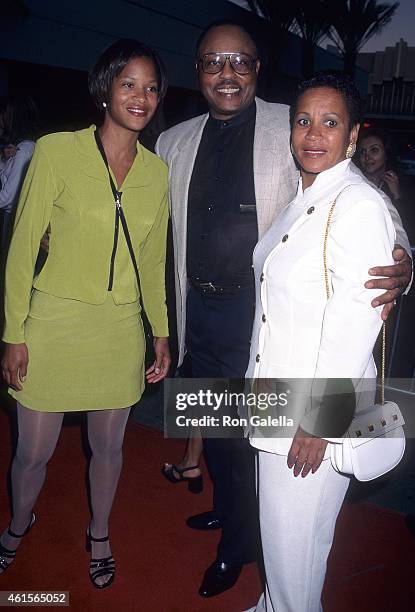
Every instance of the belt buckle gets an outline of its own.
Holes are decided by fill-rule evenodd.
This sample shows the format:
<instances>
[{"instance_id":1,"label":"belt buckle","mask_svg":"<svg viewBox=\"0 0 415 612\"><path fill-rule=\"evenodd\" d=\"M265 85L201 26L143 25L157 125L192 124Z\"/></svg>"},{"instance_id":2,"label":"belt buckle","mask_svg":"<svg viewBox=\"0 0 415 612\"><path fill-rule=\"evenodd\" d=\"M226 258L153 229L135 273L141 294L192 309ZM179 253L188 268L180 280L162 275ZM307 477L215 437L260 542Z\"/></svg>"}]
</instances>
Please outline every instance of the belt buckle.
<instances>
[{"instance_id":1,"label":"belt buckle","mask_svg":"<svg viewBox=\"0 0 415 612\"><path fill-rule=\"evenodd\" d=\"M205 291L209 291L213 293L216 293L217 290L215 286L210 282L206 282L204 283L200 283L200 287Z\"/></svg>"}]
</instances>

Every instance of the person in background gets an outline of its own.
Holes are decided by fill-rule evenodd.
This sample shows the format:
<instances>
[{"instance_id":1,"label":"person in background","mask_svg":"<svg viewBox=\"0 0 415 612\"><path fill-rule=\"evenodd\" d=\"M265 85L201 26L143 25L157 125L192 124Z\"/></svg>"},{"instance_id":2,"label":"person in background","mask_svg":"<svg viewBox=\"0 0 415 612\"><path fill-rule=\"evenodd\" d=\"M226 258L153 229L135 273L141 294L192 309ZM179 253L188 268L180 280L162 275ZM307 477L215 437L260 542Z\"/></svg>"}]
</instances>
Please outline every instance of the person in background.
<instances>
[{"instance_id":1,"label":"person in background","mask_svg":"<svg viewBox=\"0 0 415 612\"><path fill-rule=\"evenodd\" d=\"M0 169L0 208L2 220L1 247L2 258L5 258L16 207L22 184L34 150L35 142L39 127L37 109L31 97L15 96L4 98L0 103L0 132L4 145L2 153L3 163Z\"/></svg>"},{"instance_id":2,"label":"person in background","mask_svg":"<svg viewBox=\"0 0 415 612\"><path fill-rule=\"evenodd\" d=\"M156 383L166 376L170 363L167 316L165 301L165 263L167 218L167 168L161 160L138 143L139 134L152 118L168 86L164 69L157 53L136 40L120 40L109 47L98 60L89 76L90 92L96 104L104 113L103 125L74 132L51 134L38 141L21 193L6 268L4 355L1 364L4 378L16 400L19 436L11 471L13 511L11 524L0 536L0 573L4 573L13 561L22 538L35 523L33 508L44 483L47 464L57 444L65 412L85 411L91 455L89 474L92 516L87 529L88 547L91 551L90 578L94 586L101 589L109 586L114 579L115 567L108 536L108 522L122 466L122 445L130 407L139 400L143 391L145 374L149 383ZM144 372L145 340L140 312L140 295L154 335L155 362ZM33 274L40 241L49 223L51 227L48 260L33 282ZM138 267L139 282L135 273L133 254Z\"/></svg>"},{"instance_id":3,"label":"person in background","mask_svg":"<svg viewBox=\"0 0 415 612\"><path fill-rule=\"evenodd\" d=\"M398 165L395 158L394 144L389 133L379 128L368 128L361 131L358 143L357 163L362 170L367 179L388 195L396 207L402 218L404 227L408 233L411 244L415 244L415 232L414 197L409 197L409 187L403 184L397 170Z\"/></svg>"}]
</instances>

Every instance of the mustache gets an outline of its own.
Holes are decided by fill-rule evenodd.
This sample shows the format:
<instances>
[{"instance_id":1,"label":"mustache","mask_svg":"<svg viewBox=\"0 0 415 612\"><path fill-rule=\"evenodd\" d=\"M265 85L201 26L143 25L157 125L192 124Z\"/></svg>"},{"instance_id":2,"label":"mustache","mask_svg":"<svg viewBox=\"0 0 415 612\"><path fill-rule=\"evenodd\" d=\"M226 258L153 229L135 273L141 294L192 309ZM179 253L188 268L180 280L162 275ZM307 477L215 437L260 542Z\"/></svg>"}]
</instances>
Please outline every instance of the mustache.
<instances>
[{"instance_id":1,"label":"mustache","mask_svg":"<svg viewBox=\"0 0 415 612\"><path fill-rule=\"evenodd\" d=\"M222 80L222 81L216 85L216 89L221 88L225 86L230 86L235 88L239 88L241 87L240 83L237 82L229 79Z\"/></svg>"}]
</instances>

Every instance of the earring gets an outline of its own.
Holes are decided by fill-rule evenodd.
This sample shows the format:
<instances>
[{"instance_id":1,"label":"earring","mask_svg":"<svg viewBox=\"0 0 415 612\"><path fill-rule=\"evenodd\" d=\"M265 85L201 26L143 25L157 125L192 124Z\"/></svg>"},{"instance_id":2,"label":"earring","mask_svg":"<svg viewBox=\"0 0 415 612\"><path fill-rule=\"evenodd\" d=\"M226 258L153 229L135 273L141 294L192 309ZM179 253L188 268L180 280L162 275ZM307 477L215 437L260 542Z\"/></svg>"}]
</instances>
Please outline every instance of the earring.
<instances>
[{"instance_id":1,"label":"earring","mask_svg":"<svg viewBox=\"0 0 415 612\"><path fill-rule=\"evenodd\" d=\"M103 102L102 105L105 110L107 107L107 103L105 102Z\"/></svg>"},{"instance_id":2,"label":"earring","mask_svg":"<svg viewBox=\"0 0 415 612\"><path fill-rule=\"evenodd\" d=\"M352 158L356 151L356 143L351 141L346 151L346 158L348 158L348 159Z\"/></svg>"}]
</instances>

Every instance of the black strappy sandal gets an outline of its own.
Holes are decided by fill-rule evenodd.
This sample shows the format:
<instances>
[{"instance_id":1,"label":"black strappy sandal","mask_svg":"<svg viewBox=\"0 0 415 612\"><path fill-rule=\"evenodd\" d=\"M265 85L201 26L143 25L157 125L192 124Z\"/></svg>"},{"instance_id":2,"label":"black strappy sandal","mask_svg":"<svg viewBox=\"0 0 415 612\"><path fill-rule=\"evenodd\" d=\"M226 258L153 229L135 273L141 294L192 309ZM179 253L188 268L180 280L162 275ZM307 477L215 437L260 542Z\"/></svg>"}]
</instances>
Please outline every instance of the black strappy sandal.
<instances>
[{"instance_id":1,"label":"black strappy sandal","mask_svg":"<svg viewBox=\"0 0 415 612\"><path fill-rule=\"evenodd\" d=\"M166 479L170 482L174 484L182 482L187 482L189 492L197 494L202 492L203 488L203 475L201 474L195 477L190 477L184 476L185 472L195 469L200 469L198 465L193 466L185 468L181 468L174 464L168 465L168 467L162 466L161 472ZM175 472L180 476L176 476Z\"/></svg>"},{"instance_id":2,"label":"black strappy sandal","mask_svg":"<svg viewBox=\"0 0 415 612\"><path fill-rule=\"evenodd\" d=\"M91 558L90 563L90 573L89 573L92 584L99 589L103 589L109 587L114 580L115 574L115 561L113 556L102 558ZM92 548L92 542L106 542L110 539L108 536L101 538L94 538L90 532L90 527L88 527L86 537L86 548L87 552L91 552ZM102 576L107 576L109 577L107 581L102 584L97 583L97 579Z\"/></svg>"},{"instance_id":3,"label":"black strappy sandal","mask_svg":"<svg viewBox=\"0 0 415 612\"><path fill-rule=\"evenodd\" d=\"M1 571L0 575L4 573L8 568L14 560L16 556L17 549L12 550L5 548L0 542L0 567ZM28 533L35 522L36 518L34 513L32 513L31 518L29 524L25 530L22 534L17 534L11 530L9 525L7 532L12 538L20 539L24 537Z\"/></svg>"}]
</instances>

